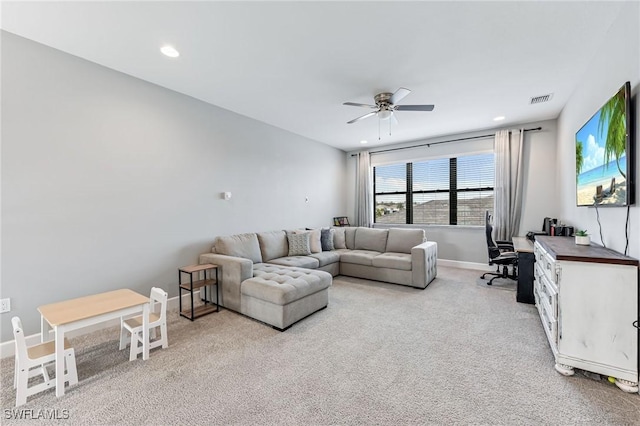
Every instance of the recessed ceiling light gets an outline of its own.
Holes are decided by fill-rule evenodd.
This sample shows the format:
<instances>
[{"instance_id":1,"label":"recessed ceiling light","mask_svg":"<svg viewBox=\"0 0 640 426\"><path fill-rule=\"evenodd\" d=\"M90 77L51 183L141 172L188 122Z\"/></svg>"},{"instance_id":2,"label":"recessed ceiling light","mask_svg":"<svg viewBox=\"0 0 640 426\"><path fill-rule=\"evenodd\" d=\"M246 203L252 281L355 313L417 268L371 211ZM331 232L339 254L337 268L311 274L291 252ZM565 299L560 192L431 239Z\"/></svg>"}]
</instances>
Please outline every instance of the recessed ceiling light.
<instances>
[{"instance_id":1,"label":"recessed ceiling light","mask_svg":"<svg viewBox=\"0 0 640 426\"><path fill-rule=\"evenodd\" d=\"M360 142L361 144L365 144L368 142L365 140L361 140Z\"/></svg>"},{"instance_id":2,"label":"recessed ceiling light","mask_svg":"<svg viewBox=\"0 0 640 426\"><path fill-rule=\"evenodd\" d=\"M180 53L172 46L168 45L165 45L160 49L163 54L169 57L174 58L179 57Z\"/></svg>"},{"instance_id":3,"label":"recessed ceiling light","mask_svg":"<svg viewBox=\"0 0 640 426\"><path fill-rule=\"evenodd\" d=\"M501 121L505 119L505 116L498 116L494 118L493 121Z\"/></svg>"}]
</instances>

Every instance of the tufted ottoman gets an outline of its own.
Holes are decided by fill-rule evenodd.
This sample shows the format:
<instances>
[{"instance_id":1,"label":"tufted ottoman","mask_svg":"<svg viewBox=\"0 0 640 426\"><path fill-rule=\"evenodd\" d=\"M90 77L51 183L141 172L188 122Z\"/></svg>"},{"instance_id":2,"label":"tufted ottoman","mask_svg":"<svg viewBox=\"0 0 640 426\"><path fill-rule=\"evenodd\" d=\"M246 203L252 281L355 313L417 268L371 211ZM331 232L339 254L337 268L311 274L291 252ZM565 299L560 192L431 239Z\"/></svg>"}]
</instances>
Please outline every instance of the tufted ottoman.
<instances>
[{"instance_id":1,"label":"tufted ottoman","mask_svg":"<svg viewBox=\"0 0 640 426\"><path fill-rule=\"evenodd\" d=\"M244 280L241 285L241 312L249 316L271 325L278 330L283 330L300 320L327 306L328 302L328 290L332 283L332 274L323 271L261 263L254 265L252 278Z\"/></svg>"}]
</instances>

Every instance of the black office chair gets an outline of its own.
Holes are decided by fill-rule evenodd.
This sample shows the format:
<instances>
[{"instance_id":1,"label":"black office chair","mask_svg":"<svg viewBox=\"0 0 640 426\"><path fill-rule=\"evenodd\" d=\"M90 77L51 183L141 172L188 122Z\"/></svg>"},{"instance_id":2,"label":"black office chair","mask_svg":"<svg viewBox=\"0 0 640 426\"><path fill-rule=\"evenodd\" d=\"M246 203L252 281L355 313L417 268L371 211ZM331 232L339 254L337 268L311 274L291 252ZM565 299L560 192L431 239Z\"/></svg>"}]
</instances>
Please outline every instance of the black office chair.
<instances>
[{"instance_id":1,"label":"black office chair","mask_svg":"<svg viewBox=\"0 0 640 426\"><path fill-rule=\"evenodd\" d=\"M486 274L495 276L489 280L488 285L492 285L493 280L497 278L507 278L515 280L517 279L517 266L518 260L517 255L514 251L513 243L508 241L494 241L492 235L493 227L491 223L491 216L487 210L486 213L486 223L485 227L489 260L489 265L497 265L497 269L496 272L488 272L483 274L481 278L485 279ZM510 265L512 268L512 274L507 273ZM499 270L502 265L502 271Z\"/></svg>"}]
</instances>

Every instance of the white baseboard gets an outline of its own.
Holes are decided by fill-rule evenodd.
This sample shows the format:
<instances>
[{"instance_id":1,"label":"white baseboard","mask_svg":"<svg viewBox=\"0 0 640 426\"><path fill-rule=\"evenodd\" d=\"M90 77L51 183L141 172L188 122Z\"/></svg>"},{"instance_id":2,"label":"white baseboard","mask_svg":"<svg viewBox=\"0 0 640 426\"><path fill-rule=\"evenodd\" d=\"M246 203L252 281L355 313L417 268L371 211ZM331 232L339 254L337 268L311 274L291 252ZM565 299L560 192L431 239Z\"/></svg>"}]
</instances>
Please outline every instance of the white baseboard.
<instances>
[{"instance_id":1,"label":"white baseboard","mask_svg":"<svg viewBox=\"0 0 640 426\"><path fill-rule=\"evenodd\" d=\"M119 320L113 320L94 325L70 332L65 334L65 336L71 338L111 327L118 326L119 324ZM14 356L15 350L14 340L0 343L0 358L5 358ZM41 333L37 333L25 337L27 346L35 345L41 342ZM167 307L167 311L178 310L179 306L178 296L168 299ZM183 303L190 303L188 293L183 294ZM194 297L199 297L199 290L194 292ZM54 339L52 335L50 339Z\"/></svg>"},{"instance_id":2,"label":"white baseboard","mask_svg":"<svg viewBox=\"0 0 640 426\"><path fill-rule=\"evenodd\" d=\"M468 262L452 260L442 259L438 259L438 266L442 266L459 268L477 270L485 272L489 271L494 271L496 267L486 264L488 263L482 263Z\"/></svg>"}]
</instances>

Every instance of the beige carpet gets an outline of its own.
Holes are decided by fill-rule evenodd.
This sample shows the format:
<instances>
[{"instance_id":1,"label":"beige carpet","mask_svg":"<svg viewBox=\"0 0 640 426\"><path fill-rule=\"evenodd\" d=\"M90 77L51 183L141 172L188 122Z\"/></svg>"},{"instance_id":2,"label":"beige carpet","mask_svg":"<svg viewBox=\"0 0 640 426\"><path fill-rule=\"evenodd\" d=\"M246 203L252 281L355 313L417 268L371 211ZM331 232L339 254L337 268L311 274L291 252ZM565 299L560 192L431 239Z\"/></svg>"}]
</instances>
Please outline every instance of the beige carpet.
<instances>
[{"instance_id":1,"label":"beige carpet","mask_svg":"<svg viewBox=\"0 0 640 426\"><path fill-rule=\"evenodd\" d=\"M604 380L597 381L580 374L566 378L555 372L553 359L534 306L516 303L514 285L485 286L477 283L478 272L442 267L436 280L425 290L343 277L334 280L328 308L281 332L227 310L191 322L171 312L169 327L169 349L153 350L149 361L128 362L128 352L118 350L118 329L111 329L71 340L77 352L79 383L58 399L51 390L30 398L24 410L54 410L67 420L12 421L8 414L15 400L12 384L13 360L3 360L0 367L2 386L2 424L195 424L502 424L561 425L572 424L640 424L640 395L626 394Z\"/></svg>"}]
</instances>

